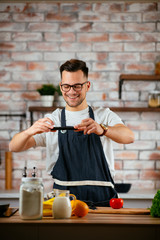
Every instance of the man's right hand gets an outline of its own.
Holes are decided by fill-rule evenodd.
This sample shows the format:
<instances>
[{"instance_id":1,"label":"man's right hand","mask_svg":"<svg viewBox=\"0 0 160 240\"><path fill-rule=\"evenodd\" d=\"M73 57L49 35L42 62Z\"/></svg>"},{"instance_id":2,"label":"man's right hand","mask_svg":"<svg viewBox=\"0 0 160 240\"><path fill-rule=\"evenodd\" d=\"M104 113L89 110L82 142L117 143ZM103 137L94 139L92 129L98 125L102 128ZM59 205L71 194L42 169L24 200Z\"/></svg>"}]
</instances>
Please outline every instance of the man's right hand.
<instances>
[{"instance_id":1,"label":"man's right hand","mask_svg":"<svg viewBox=\"0 0 160 240\"><path fill-rule=\"evenodd\" d=\"M27 131L25 132L31 136L45 132L50 132L50 130L54 128L54 123L51 119L47 118L43 118L41 119L40 119L34 123L31 127L26 130Z\"/></svg>"},{"instance_id":2,"label":"man's right hand","mask_svg":"<svg viewBox=\"0 0 160 240\"><path fill-rule=\"evenodd\" d=\"M34 135L39 134L45 132L50 132L52 128L53 130L54 124L54 123L51 119L47 118L42 118L35 122L32 126L25 130L19 133L15 134L15 136L14 136L9 144L9 150L13 152L17 152L24 151L30 148L35 146L36 144L36 143L33 137Z\"/></svg>"}]
</instances>

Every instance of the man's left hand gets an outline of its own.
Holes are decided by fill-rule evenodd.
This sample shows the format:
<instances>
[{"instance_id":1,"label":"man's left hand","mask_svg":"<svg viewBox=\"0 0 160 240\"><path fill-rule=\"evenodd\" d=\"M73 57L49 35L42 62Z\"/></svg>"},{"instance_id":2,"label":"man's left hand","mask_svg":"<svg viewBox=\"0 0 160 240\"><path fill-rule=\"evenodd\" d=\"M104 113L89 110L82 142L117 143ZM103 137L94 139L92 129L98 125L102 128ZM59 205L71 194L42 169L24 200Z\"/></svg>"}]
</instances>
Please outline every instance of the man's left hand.
<instances>
[{"instance_id":1,"label":"man's left hand","mask_svg":"<svg viewBox=\"0 0 160 240\"><path fill-rule=\"evenodd\" d=\"M85 135L86 134L89 134L94 133L98 135L101 135L103 132L103 130L101 126L91 118L87 118L87 119L82 120L80 124L74 126L74 127L76 130L77 131L83 131Z\"/></svg>"}]
</instances>

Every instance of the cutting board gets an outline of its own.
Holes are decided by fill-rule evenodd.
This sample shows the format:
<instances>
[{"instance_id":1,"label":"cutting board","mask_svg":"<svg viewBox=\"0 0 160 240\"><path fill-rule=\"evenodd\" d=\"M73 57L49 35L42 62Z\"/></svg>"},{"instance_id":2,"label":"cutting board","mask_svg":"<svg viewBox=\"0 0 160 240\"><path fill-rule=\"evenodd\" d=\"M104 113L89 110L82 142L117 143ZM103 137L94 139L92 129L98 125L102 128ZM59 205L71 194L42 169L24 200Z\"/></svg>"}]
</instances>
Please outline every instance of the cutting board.
<instances>
[{"instance_id":1,"label":"cutting board","mask_svg":"<svg viewBox=\"0 0 160 240\"><path fill-rule=\"evenodd\" d=\"M110 207L97 207L95 210L89 209L89 213L102 214L129 214L133 215L131 214L136 215L148 215L150 214L150 210L149 209L137 208L128 208L114 209Z\"/></svg>"}]
</instances>

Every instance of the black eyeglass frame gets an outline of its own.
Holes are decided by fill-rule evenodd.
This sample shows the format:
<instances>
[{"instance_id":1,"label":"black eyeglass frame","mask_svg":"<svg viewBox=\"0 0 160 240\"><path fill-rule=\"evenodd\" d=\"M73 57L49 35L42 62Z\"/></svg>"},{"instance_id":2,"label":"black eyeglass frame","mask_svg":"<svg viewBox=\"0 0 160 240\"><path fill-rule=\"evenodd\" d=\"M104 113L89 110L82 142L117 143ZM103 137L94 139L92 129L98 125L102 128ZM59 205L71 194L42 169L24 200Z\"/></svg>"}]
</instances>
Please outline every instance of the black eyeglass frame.
<instances>
[{"instance_id":1,"label":"black eyeglass frame","mask_svg":"<svg viewBox=\"0 0 160 240\"><path fill-rule=\"evenodd\" d=\"M62 90L62 91L66 92L70 91L71 88L73 88L73 90L77 92L77 91L81 91L84 84L88 83L88 81L83 82L85 83L79 83L72 85L66 84L62 84L60 85ZM80 85L81 87L81 89L80 90L76 90L74 87L78 86L76 85ZM67 90L63 90L63 86L67 86L70 88L66 91Z\"/></svg>"}]
</instances>

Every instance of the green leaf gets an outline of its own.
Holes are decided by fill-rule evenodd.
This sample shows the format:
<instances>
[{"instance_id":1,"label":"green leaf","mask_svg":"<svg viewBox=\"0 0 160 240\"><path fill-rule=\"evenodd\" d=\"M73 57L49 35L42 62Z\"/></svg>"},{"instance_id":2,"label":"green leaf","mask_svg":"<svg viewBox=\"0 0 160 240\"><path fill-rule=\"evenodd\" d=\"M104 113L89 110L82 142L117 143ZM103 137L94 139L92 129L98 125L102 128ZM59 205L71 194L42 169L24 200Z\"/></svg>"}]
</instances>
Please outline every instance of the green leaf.
<instances>
[{"instance_id":1,"label":"green leaf","mask_svg":"<svg viewBox=\"0 0 160 240\"><path fill-rule=\"evenodd\" d=\"M152 205L150 209L150 213L152 217L160 217L160 190L158 190L154 197L154 199L152 201Z\"/></svg>"},{"instance_id":2,"label":"green leaf","mask_svg":"<svg viewBox=\"0 0 160 240\"><path fill-rule=\"evenodd\" d=\"M41 88L37 89L37 91L38 91L40 95L54 95L54 93L55 93L57 89L56 88L53 84L43 84Z\"/></svg>"}]
</instances>

